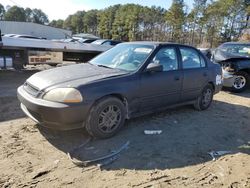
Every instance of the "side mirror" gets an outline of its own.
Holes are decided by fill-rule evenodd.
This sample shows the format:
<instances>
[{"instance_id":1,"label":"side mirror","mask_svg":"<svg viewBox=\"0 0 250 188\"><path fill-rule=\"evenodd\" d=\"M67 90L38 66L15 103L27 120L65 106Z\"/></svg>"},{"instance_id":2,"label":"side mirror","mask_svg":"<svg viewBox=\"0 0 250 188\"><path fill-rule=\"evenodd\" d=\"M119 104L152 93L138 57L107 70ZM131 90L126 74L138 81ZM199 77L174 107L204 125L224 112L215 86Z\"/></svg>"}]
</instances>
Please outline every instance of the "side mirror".
<instances>
[{"instance_id":1,"label":"side mirror","mask_svg":"<svg viewBox=\"0 0 250 188\"><path fill-rule=\"evenodd\" d=\"M162 72L163 70L163 66L161 64L155 63L152 63L148 64L148 65L146 69L146 72Z\"/></svg>"}]
</instances>

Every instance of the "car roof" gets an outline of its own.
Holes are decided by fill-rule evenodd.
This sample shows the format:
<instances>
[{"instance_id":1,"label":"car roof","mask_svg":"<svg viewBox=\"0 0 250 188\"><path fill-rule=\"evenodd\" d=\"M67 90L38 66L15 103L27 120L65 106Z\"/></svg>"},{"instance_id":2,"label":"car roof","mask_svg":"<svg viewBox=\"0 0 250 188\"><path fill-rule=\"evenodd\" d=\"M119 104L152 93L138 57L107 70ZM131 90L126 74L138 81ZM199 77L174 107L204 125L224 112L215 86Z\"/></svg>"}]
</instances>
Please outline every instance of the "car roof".
<instances>
[{"instance_id":1,"label":"car roof","mask_svg":"<svg viewBox=\"0 0 250 188\"><path fill-rule=\"evenodd\" d=\"M98 39L95 41L106 41L110 39L108 39Z\"/></svg>"},{"instance_id":2,"label":"car roof","mask_svg":"<svg viewBox=\"0 0 250 188\"><path fill-rule=\"evenodd\" d=\"M176 45L186 47L196 48L195 47L188 45L182 44L171 42L166 42L150 41L134 41L132 42L125 42L126 45L126 43L129 44L136 44L151 45L155 46L166 45Z\"/></svg>"},{"instance_id":3,"label":"car roof","mask_svg":"<svg viewBox=\"0 0 250 188\"><path fill-rule=\"evenodd\" d=\"M250 42L225 42L227 43L223 43L222 45L227 44L249 44L250 46Z\"/></svg>"},{"instance_id":4,"label":"car roof","mask_svg":"<svg viewBox=\"0 0 250 188\"><path fill-rule=\"evenodd\" d=\"M98 39L95 41L115 41L122 42L119 40L107 39Z\"/></svg>"},{"instance_id":5,"label":"car roof","mask_svg":"<svg viewBox=\"0 0 250 188\"><path fill-rule=\"evenodd\" d=\"M39 39L43 39L45 38L33 36L32 35L18 34L5 34L3 35L7 37L20 38L24 38Z\"/></svg>"}]
</instances>

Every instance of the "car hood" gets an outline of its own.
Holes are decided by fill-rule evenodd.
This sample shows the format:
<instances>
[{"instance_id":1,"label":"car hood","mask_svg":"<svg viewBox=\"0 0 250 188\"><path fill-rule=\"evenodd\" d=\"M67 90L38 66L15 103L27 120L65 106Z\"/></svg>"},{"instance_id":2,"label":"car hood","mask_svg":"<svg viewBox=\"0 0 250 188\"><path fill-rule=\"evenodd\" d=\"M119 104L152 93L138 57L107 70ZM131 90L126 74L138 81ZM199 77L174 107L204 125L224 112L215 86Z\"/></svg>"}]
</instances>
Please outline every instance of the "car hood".
<instances>
[{"instance_id":1,"label":"car hood","mask_svg":"<svg viewBox=\"0 0 250 188\"><path fill-rule=\"evenodd\" d=\"M231 59L250 59L250 56L242 55L242 56L240 55L236 55L232 53L225 52L219 49L218 48L215 52L214 57L215 62L220 62L225 61Z\"/></svg>"},{"instance_id":2,"label":"car hood","mask_svg":"<svg viewBox=\"0 0 250 188\"><path fill-rule=\"evenodd\" d=\"M57 85L64 85L65 83L65 87L68 87L70 82L70 86L76 87L78 86L74 86L74 81L77 81L78 84L80 80L81 85L84 84L88 83L92 81L98 80L110 77L126 74L127 72L116 69L111 69L97 66L89 64L79 64L75 65L65 66L61 67L47 70L39 72L33 75L29 78L28 78L26 82L31 85L35 88L41 90Z\"/></svg>"}]
</instances>

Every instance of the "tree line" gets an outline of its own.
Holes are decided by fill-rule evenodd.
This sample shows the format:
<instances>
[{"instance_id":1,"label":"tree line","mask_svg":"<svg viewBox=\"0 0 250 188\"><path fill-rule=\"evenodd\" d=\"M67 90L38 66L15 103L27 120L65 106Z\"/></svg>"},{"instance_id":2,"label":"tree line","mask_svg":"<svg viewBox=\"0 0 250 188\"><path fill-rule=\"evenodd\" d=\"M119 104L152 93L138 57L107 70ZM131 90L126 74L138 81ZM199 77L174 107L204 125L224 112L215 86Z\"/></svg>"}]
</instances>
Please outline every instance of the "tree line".
<instances>
[{"instance_id":1,"label":"tree line","mask_svg":"<svg viewBox=\"0 0 250 188\"><path fill-rule=\"evenodd\" d=\"M9 7L7 11L1 3L0 5L0 20L11 21L30 22L32 22L40 24L48 24L49 22L47 15L40 9L33 9L27 8L25 9L21 7L15 6Z\"/></svg>"},{"instance_id":2,"label":"tree line","mask_svg":"<svg viewBox=\"0 0 250 188\"><path fill-rule=\"evenodd\" d=\"M49 21L45 13L38 9L24 9L20 7L14 6L10 8L6 11L0 3L0 20L26 21L33 22L71 30L75 33L91 33L102 38L107 38L125 41L145 40L160 41L170 41L204 47L214 47L221 43L229 41L236 41L242 38L249 40L249 36L241 36L244 29L250 28L250 0L194 0L192 10L187 6L183 0L173 0L172 4L168 10L161 7L154 6L150 7L134 4L116 5L100 10L79 11L63 20L62 19Z\"/></svg>"}]
</instances>

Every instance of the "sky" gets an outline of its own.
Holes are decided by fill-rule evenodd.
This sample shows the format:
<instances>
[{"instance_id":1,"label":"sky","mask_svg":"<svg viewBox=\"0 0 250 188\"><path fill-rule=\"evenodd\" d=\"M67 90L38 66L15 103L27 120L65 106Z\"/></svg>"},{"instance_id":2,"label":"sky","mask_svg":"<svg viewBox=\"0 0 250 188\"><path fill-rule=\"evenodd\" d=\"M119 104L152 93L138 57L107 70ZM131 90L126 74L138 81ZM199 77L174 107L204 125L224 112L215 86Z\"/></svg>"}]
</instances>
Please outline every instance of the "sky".
<instances>
[{"instance_id":1,"label":"sky","mask_svg":"<svg viewBox=\"0 0 250 188\"><path fill-rule=\"evenodd\" d=\"M123 4L132 3L139 4L145 6L160 6L167 9L171 6L172 0L165 0L167 1L161 0L0 0L1 4L6 7L7 5L12 6L16 5L21 7L26 8L28 7L32 9L37 8L42 10L48 17L50 21L54 19L66 19L68 15L73 14L79 10L84 10L86 11L92 9L101 9L117 4ZM192 7L193 0L184 0L186 5L187 4L189 8Z\"/></svg>"}]
</instances>

